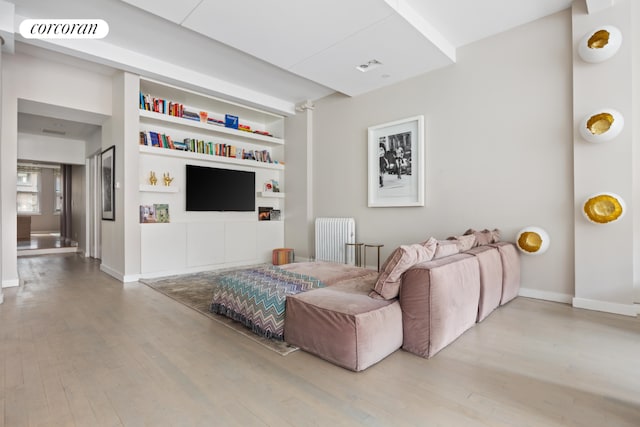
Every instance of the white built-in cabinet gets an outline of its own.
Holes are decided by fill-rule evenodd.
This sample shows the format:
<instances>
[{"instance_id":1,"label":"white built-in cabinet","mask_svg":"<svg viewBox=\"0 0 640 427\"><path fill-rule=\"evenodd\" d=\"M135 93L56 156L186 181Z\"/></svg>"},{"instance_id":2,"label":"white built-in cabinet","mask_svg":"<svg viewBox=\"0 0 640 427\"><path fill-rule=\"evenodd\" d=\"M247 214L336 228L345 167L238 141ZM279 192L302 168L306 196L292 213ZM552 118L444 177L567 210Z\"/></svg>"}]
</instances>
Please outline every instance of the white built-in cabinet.
<instances>
[{"instance_id":1,"label":"white built-in cabinet","mask_svg":"<svg viewBox=\"0 0 640 427\"><path fill-rule=\"evenodd\" d=\"M237 150L269 152L272 163L143 145L139 145L139 205L168 204L170 223L140 223L141 251L141 277L152 277L270 261L272 249L284 246L284 134L284 117L148 79L140 78L140 93L184 105L188 111L203 112L219 120L225 120L225 114L237 116L241 124L270 135L249 132L139 109L139 131L169 135L174 142L189 138L220 144L233 145ZM186 164L251 171L256 172L256 212L187 212L185 208L185 180ZM258 207L270 207L282 211L281 221L258 221ZM278 181L281 193L264 192L264 183L271 180ZM168 187L163 184L163 174L167 174L174 179ZM158 180L157 185L151 185L149 178L153 170Z\"/></svg>"}]
</instances>

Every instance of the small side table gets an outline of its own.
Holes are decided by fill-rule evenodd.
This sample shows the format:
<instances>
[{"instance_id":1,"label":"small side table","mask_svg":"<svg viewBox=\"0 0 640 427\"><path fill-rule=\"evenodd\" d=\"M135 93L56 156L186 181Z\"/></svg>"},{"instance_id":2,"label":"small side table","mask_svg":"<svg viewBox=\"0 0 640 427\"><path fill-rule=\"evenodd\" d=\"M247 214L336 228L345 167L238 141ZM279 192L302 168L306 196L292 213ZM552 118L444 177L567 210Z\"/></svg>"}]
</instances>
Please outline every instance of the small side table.
<instances>
[{"instance_id":1,"label":"small side table","mask_svg":"<svg viewBox=\"0 0 640 427\"><path fill-rule=\"evenodd\" d=\"M364 247L364 265L366 268L366 249L369 248L377 248L377 270L379 273L380 269L380 249L385 245L381 244L365 244Z\"/></svg>"},{"instance_id":2,"label":"small side table","mask_svg":"<svg viewBox=\"0 0 640 427\"><path fill-rule=\"evenodd\" d=\"M272 251L272 265L279 265L293 263L295 257L294 253L294 249L290 248L277 248Z\"/></svg>"},{"instance_id":3,"label":"small side table","mask_svg":"<svg viewBox=\"0 0 640 427\"><path fill-rule=\"evenodd\" d=\"M355 266L361 267L362 265L362 249L364 245L363 243L345 243L347 251L346 253L345 251L345 263L349 262L348 261L348 250L350 246L354 247Z\"/></svg>"}]
</instances>

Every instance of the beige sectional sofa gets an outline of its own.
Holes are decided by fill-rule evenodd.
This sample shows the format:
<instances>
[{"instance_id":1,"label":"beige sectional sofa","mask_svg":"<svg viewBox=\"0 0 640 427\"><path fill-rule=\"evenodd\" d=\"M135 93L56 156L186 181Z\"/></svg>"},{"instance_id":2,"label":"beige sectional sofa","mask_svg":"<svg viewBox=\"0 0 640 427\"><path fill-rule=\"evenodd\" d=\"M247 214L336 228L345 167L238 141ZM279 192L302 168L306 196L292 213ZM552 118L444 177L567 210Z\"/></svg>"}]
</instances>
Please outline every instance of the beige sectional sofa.
<instances>
[{"instance_id":1,"label":"beige sectional sofa","mask_svg":"<svg viewBox=\"0 0 640 427\"><path fill-rule=\"evenodd\" d=\"M367 280L358 279L350 280L337 285L287 296L284 332L286 341L335 364L354 371L361 371L383 359L401 347L405 350L425 358L433 356L478 322L482 321L494 310L517 296L520 283L520 270L519 255L514 244L499 241L498 232L468 230L465 235L440 241L433 238L418 244L401 246L390 255L378 275L366 275Z\"/></svg>"}]
</instances>

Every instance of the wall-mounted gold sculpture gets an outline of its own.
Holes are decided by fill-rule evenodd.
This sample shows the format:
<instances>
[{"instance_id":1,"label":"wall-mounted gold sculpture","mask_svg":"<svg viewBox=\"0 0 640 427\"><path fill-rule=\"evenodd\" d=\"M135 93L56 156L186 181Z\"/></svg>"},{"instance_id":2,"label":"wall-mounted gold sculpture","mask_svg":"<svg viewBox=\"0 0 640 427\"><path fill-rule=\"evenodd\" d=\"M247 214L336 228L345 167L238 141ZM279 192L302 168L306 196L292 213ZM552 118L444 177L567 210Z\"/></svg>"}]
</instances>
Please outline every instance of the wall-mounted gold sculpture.
<instances>
[{"instance_id":1,"label":"wall-mounted gold sculpture","mask_svg":"<svg viewBox=\"0 0 640 427\"><path fill-rule=\"evenodd\" d=\"M530 255L538 255L544 253L549 248L550 240L548 233L544 229L533 226L528 226L519 231L516 240L516 245L521 252Z\"/></svg>"},{"instance_id":2,"label":"wall-mounted gold sculpture","mask_svg":"<svg viewBox=\"0 0 640 427\"><path fill-rule=\"evenodd\" d=\"M588 220L594 223L601 224L606 224L618 220L623 217L626 209L625 203L621 197L613 193L602 193L591 196L587 199L583 206L583 213Z\"/></svg>"},{"instance_id":3,"label":"wall-mounted gold sculpture","mask_svg":"<svg viewBox=\"0 0 640 427\"><path fill-rule=\"evenodd\" d=\"M150 171L149 180L149 181L151 185L156 185L157 183L157 179L156 175L154 171Z\"/></svg>"},{"instance_id":4,"label":"wall-mounted gold sculpture","mask_svg":"<svg viewBox=\"0 0 640 427\"><path fill-rule=\"evenodd\" d=\"M164 185L169 187L174 178L169 175L171 174L167 173L164 173L163 176Z\"/></svg>"},{"instance_id":5,"label":"wall-mounted gold sculpture","mask_svg":"<svg viewBox=\"0 0 640 427\"><path fill-rule=\"evenodd\" d=\"M579 131L582 137L587 141L597 143L611 140L619 135L624 126L624 119L621 113L613 109L608 108L595 111L584 117L579 126Z\"/></svg>"},{"instance_id":6,"label":"wall-mounted gold sculpture","mask_svg":"<svg viewBox=\"0 0 640 427\"><path fill-rule=\"evenodd\" d=\"M602 26L587 33L581 40L578 49L579 56L586 62L595 63L604 61L612 57L620 48L622 41L622 35L619 29L613 26Z\"/></svg>"}]
</instances>

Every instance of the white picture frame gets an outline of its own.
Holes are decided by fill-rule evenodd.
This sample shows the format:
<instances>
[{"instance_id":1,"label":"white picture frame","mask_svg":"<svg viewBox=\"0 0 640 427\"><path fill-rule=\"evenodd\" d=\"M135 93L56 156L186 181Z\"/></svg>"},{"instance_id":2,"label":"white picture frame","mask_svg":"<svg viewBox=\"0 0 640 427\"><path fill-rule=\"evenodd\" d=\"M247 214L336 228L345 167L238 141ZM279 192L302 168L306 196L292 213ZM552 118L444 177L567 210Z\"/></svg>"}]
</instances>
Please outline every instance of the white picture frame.
<instances>
[{"instance_id":1,"label":"white picture frame","mask_svg":"<svg viewBox=\"0 0 640 427\"><path fill-rule=\"evenodd\" d=\"M424 175L425 154L424 143L424 116L421 115L374 126L368 127L368 207L399 207L424 206Z\"/></svg>"}]
</instances>

